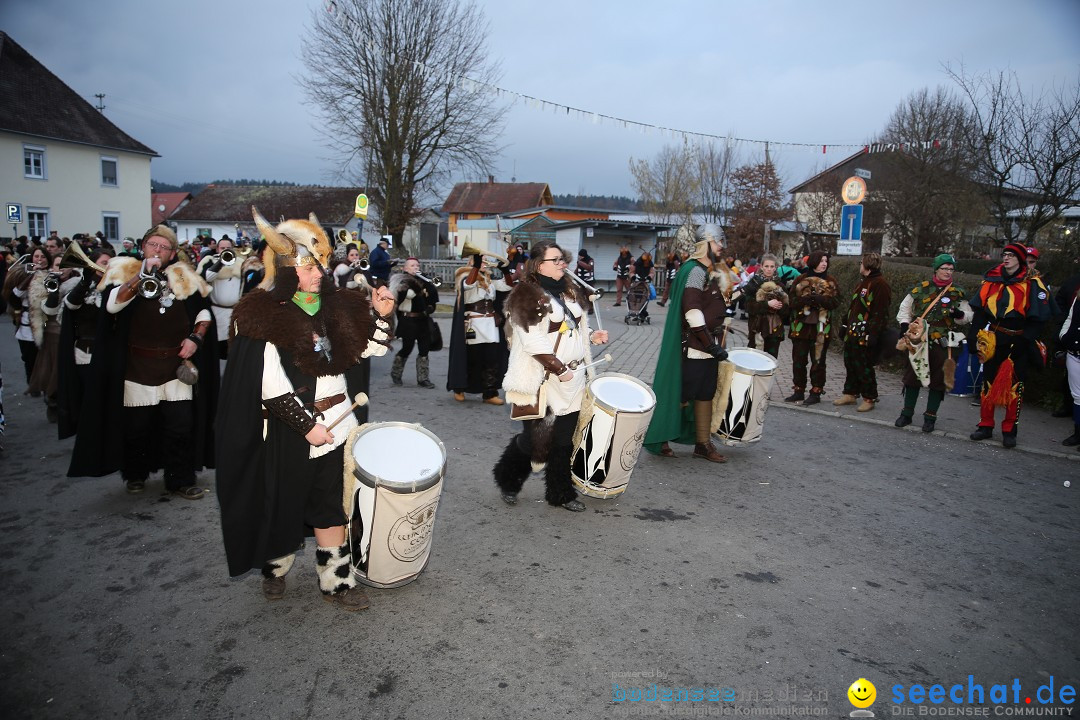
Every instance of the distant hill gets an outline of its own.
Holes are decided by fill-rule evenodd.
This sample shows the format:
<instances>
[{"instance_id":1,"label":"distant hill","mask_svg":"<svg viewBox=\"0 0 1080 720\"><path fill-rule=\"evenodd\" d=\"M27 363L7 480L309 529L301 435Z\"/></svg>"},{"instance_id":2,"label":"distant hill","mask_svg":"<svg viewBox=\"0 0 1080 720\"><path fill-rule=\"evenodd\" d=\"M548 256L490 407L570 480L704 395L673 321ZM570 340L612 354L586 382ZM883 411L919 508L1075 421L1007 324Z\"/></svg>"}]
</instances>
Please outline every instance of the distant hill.
<instances>
[{"instance_id":1,"label":"distant hill","mask_svg":"<svg viewBox=\"0 0 1080 720\"><path fill-rule=\"evenodd\" d=\"M629 211L640 211L641 207L639 202L630 198L621 196L607 196L564 194L560 195L553 195L554 204L558 205L599 209Z\"/></svg>"},{"instance_id":2,"label":"distant hill","mask_svg":"<svg viewBox=\"0 0 1080 720\"><path fill-rule=\"evenodd\" d=\"M271 180L240 179L238 180L216 180L209 182L188 182L178 185L152 180L153 192L159 193L172 192L188 192L196 196L208 185L263 186L296 186L300 184L292 182Z\"/></svg>"}]
</instances>

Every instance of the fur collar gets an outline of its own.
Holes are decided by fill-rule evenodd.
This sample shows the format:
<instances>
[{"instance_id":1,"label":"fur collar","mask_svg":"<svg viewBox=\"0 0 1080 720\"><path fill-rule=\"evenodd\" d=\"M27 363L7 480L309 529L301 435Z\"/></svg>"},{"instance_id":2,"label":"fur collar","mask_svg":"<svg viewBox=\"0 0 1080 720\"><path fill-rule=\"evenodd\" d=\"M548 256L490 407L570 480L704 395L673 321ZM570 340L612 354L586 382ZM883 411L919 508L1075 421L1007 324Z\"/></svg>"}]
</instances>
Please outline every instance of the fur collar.
<instances>
[{"instance_id":1,"label":"fur collar","mask_svg":"<svg viewBox=\"0 0 1080 720\"><path fill-rule=\"evenodd\" d=\"M257 288L244 296L233 310L230 337L240 335L274 344L279 350L290 354L295 365L304 374L313 377L341 374L363 357L375 329L370 305L363 291L344 289L322 294L321 308L315 317L309 316L289 301L279 302L266 291ZM323 355L313 350L313 334L324 329L331 342L331 362L327 362Z\"/></svg>"},{"instance_id":2,"label":"fur collar","mask_svg":"<svg viewBox=\"0 0 1080 720\"><path fill-rule=\"evenodd\" d=\"M506 301L506 313L511 323L523 328L527 328L537 324L547 316L551 308L551 298L537 283L525 282L519 282L510 294ZM592 307L583 289L572 281L568 281L571 285L575 301L588 313Z\"/></svg>"},{"instance_id":3,"label":"fur collar","mask_svg":"<svg viewBox=\"0 0 1080 720\"><path fill-rule=\"evenodd\" d=\"M164 272L168 283L177 300L185 300L196 293L204 297L210 294L210 286L188 264L181 262L174 262L165 268ZM103 290L107 287L125 283L139 275L142 265L142 261L132 257L117 257L110 260L107 270L98 286L98 290Z\"/></svg>"}]
</instances>

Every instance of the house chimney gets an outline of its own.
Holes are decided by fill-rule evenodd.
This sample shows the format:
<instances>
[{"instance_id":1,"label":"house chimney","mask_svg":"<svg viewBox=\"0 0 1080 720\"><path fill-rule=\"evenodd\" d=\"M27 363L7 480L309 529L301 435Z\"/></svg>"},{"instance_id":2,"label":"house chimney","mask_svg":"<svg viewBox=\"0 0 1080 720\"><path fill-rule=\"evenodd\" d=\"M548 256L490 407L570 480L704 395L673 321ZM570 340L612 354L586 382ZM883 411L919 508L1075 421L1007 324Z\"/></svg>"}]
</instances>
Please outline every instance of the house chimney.
<instances>
[{"instance_id":1,"label":"house chimney","mask_svg":"<svg viewBox=\"0 0 1080 720\"><path fill-rule=\"evenodd\" d=\"M494 176L492 175L488 175L488 184L493 184L494 182Z\"/></svg>"}]
</instances>

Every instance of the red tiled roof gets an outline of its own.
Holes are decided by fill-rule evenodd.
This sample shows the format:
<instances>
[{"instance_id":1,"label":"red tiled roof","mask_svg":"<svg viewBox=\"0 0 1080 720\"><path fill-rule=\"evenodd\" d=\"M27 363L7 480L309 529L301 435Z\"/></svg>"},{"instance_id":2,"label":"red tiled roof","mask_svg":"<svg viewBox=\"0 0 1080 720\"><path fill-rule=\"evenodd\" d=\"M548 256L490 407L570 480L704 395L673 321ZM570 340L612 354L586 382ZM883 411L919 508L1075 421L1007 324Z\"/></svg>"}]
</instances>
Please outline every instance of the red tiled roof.
<instances>
[{"instance_id":1,"label":"red tiled roof","mask_svg":"<svg viewBox=\"0 0 1080 720\"><path fill-rule=\"evenodd\" d=\"M449 213L471 213L494 214L554 204L548 184L544 183L489 183L457 183L442 206L443 211Z\"/></svg>"},{"instance_id":2,"label":"red tiled roof","mask_svg":"<svg viewBox=\"0 0 1080 720\"><path fill-rule=\"evenodd\" d=\"M172 192L170 193L153 193L151 196L151 203L152 225L156 225L162 223L172 215L182 203L193 198L190 192Z\"/></svg>"},{"instance_id":3,"label":"red tiled roof","mask_svg":"<svg viewBox=\"0 0 1080 720\"><path fill-rule=\"evenodd\" d=\"M356 196L365 191L361 188L306 186L223 186L209 185L169 219L179 222L211 221L225 223L248 222L252 220L251 206L255 205L263 216L273 224L283 219L306 218L310 212L314 212L322 224L342 226L353 218Z\"/></svg>"},{"instance_id":4,"label":"red tiled roof","mask_svg":"<svg viewBox=\"0 0 1080 720\"><path fill-rule=\"evenodd\" d=\"M86 144L98 147L128 151L158 157L156 152L128 135L15 42L6 33L0 32L0 129L43 138Z\"/></svg>"}]
</instances>

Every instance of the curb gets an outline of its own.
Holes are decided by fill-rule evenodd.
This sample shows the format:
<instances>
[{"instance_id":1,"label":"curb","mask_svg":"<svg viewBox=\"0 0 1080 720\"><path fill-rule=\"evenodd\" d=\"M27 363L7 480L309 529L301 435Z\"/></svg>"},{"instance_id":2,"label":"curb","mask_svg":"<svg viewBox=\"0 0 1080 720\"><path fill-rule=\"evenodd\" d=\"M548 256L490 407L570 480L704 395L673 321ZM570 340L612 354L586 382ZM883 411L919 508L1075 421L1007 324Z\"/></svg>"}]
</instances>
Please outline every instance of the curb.
<instances>
[{"instance_id":1,"label":"curb","mask_svg":"<svg viewBox=\"0 0 1080 720\"><path fill-rule=\"evenodd\" d=\"M809 408L794 404L781 402L777 403L770 400L768 406L782 408L795 411L831 417L886 427L899 431L912 432L927 436L933 435L950 439L972 442L968 436L953 431L935 430L931 433L922 433L921 429L913 425L903 428L896 428L892 422L875 418L845 415L837 411L830 411L825 409ZM1018 444L1013 450L1041 456L1075 461L1080 461L1080 452L1070 454L1062 452L1026 447ZM1000 445L984 445L984 447L995 447L1002 449Z\"/></svg>"}]
</instances>

